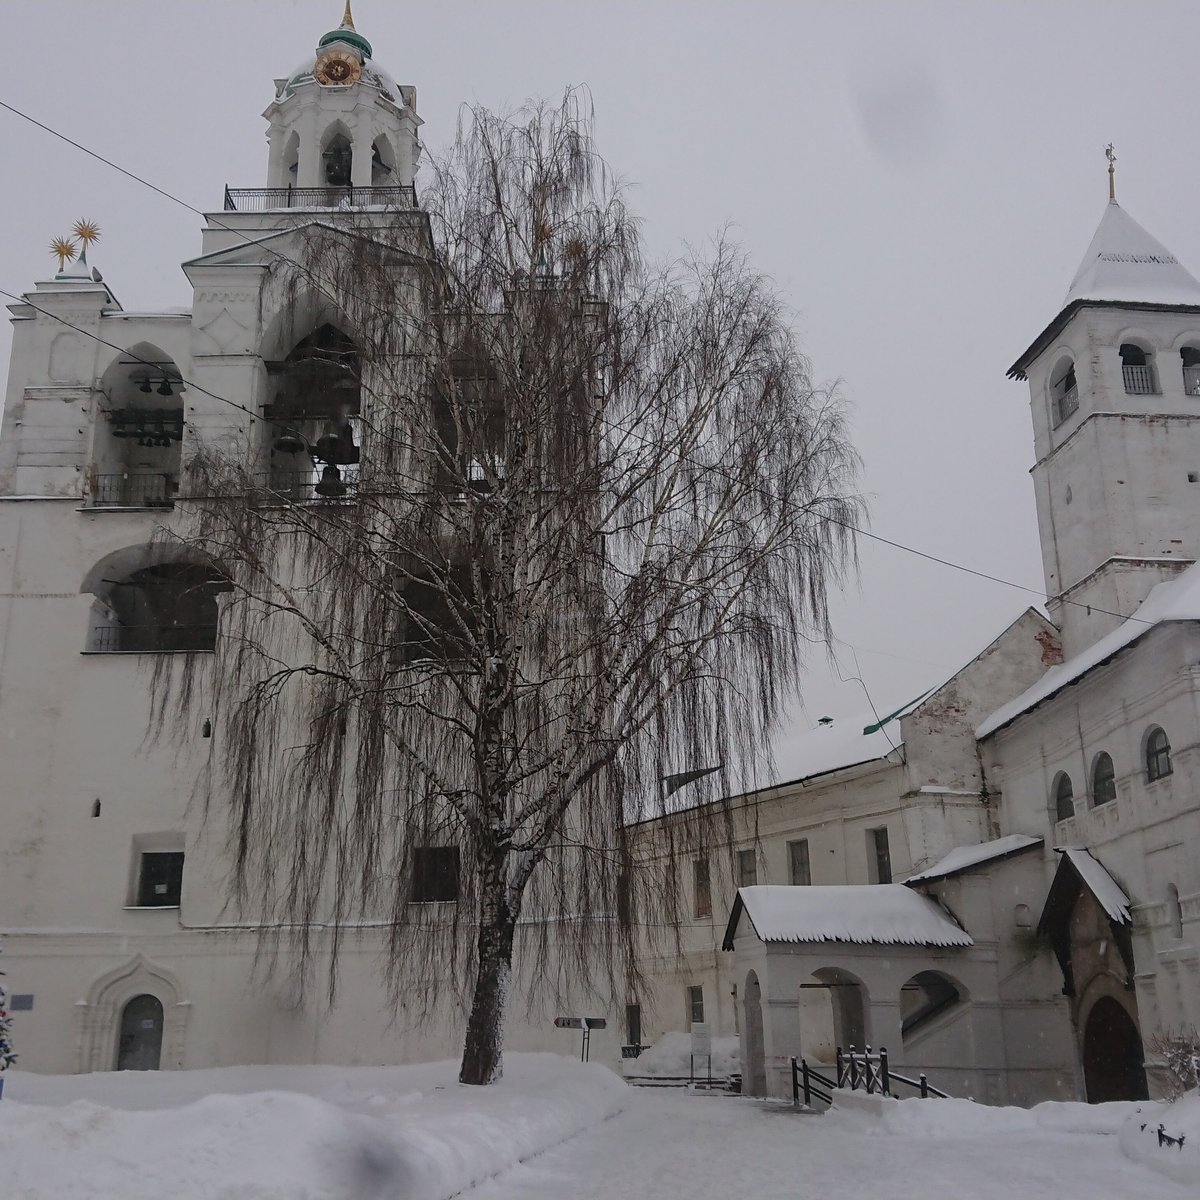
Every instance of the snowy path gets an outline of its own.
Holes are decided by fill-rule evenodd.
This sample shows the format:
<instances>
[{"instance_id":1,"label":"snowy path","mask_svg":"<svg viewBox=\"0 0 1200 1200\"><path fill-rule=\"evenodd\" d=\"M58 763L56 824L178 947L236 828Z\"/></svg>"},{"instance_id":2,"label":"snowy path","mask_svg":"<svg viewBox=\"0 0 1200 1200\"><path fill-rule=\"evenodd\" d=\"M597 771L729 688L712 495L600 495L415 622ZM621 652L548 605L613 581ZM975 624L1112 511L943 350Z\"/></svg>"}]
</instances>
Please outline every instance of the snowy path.
<instances>
[{"instance_id":1,"label":"snowy path","mask_svg":"<svg viewBox=\"0 0 1200 1200\"><path fill-rule=\"evenodd\" d=\"M742 1195L761 1200L886 1196L890 1200L926 1200L933 1195L975 1200L1067 1200L1081 1196L1094 1200L1175 1200L1195 1193L1122 1157L1115 1134L990 1126L985 1132L978 1120L940 1131L884 1132L881 1125L856 1113L832 1113L817 1118L766 1109L750 1100L638 1089L625 1111L594 1129L470 1192L470 1200L725 1200Z\"/></svg>"}]
</instances>

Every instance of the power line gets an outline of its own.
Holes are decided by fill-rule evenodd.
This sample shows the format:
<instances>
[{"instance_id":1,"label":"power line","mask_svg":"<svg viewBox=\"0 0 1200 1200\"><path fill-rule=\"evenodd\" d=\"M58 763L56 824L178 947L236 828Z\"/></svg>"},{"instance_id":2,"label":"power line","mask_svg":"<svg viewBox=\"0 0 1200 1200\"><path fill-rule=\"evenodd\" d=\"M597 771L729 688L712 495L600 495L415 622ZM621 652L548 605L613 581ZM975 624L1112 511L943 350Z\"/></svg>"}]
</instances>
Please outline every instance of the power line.
<instances>
[{"instance_id":1,"label":"power line","mask_svg":"<svg viewBox=\"0 0 1200 1200\"><path fill-rule=\"evenodd\" d=\"M211 214L204 211L14 106L0 99L0 107L123 175L221 228L297 267L313 280L311 268L274 247L265 246ZM1036 596L1044 602L1048 599L1045 590L1018 583L921 550L909 545L874 533L828 515L823 515L822 519L863 537L914 555L927 561ZM1119 619L1135 621L1151 627L1153 622L1076 600L1060 598L1060 602ZM37 306L30 304L38 311L122 353L129 352ZM189 380L182 381L209 397L232 406L254 418L256 413ZM21 297L0 288L0 293L19 302L31 303ZM318 287L327 298L338 302L316 281Z\"/></svg>"}]
</instances>

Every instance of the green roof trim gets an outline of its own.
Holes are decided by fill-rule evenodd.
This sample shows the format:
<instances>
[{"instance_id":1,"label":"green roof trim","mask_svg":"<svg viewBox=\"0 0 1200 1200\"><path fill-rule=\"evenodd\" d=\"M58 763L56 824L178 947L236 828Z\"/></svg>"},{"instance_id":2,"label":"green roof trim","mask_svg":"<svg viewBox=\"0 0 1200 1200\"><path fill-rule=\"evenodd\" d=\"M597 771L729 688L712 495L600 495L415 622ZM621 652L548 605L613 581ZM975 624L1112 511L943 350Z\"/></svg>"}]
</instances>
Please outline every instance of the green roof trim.
<instances>
[{"instance_id":1,"label":"green roof trim","mask_svg":"<svg viewBox=\"0 0 1200 1200\"><path fill-rule=\"evenodd\" d=\"M924 700L936 689L931 688L903 705L887 716L870 725L865 726L862 732L864 736L878 732L895 719L905 714Z\"/></svg>"}]
</instances>

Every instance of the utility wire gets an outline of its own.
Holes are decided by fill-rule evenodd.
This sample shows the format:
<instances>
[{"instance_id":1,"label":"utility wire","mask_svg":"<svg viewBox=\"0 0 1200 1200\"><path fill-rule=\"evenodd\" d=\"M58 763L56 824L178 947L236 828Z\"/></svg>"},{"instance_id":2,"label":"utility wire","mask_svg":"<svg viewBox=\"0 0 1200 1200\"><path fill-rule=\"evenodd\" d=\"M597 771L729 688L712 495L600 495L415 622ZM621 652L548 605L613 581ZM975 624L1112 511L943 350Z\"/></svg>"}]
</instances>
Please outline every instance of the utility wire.
<instances>
[{"instance_id":1,"label":"utility wire","mask_svg":"<svg viewBox=\"0 0 1200 1200\"><path fill-rule=\"evenodd\" d=\"M265 246L211 214L204 211L14 106L0 99L0 107L123 175L221 228L299 268L312 278L311 268L273 247ZM1048 600L1044 590L1015 582L918 549L904 543L878 535L848 522L824 514L822 519L863 537L911 554L930 562L1039 597L1044 602ZM1129 620L1151 626L1154 622L1082 602L1063 598L1061 602L1122 620ZM30 305L38 311L107 346L126 354L130 352L35 305ZM232 406L254 418L256 414L233 400L220 396L189 380L181 381L213 399ZM23 303L30 303L22 297L0 288L0 294ZM337 301L324 289L320 288L327 298Z\"/></svg>"}]
</instances>

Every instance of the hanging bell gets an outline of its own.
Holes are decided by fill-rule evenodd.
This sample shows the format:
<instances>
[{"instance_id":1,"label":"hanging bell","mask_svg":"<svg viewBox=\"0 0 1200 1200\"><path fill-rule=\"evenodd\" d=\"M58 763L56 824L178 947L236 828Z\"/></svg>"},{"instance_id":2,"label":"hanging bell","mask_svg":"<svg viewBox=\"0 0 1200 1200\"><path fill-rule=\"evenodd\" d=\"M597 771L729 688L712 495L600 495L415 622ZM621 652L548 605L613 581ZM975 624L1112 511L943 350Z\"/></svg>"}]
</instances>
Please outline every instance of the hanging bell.
<instances>
[{"instance_id":1,"label":"hanging bell","mask_svg":"<svg viewBox=\"0 0 1200 1200\"><path fill-rule=\"evenodd\" d=\"M169 378L164 378L157 389L157 394L161 396L168 397L174 395Z\"/></svg>"},{"instance_id":2,"label":"hanging bell","mask_svg":"<svg viewBox=\"0 0 1200 1200\"><path fill-rule=\"evenodd\" d=\"M273 450L281 453L292 454L300 453L306 450L306 443L297 431L286 427L273 444Z\"/></svg>"},{"instance_id":3,"label":"hanging bell","mask_svg":"<svg viewBox=\"0 0 1200 1200\"><path fill-rule=\"evenodd\" d=\"M321 480L314 487L315 493L323 497L341 497L346 495L348 489L342 480L339 468L331 464L323 467Z\"/></svg>"},{"instance_id":4,"label":"hanging bell","mask_svg":"<svg viewBox=\"0 0 1200 1200\"><path fill-rule=\"evenodd\" d=\"M153 391L149 377L147 377L142 380L138 390L145 394L149 394Z\"/></svg>"}]
</instances>

